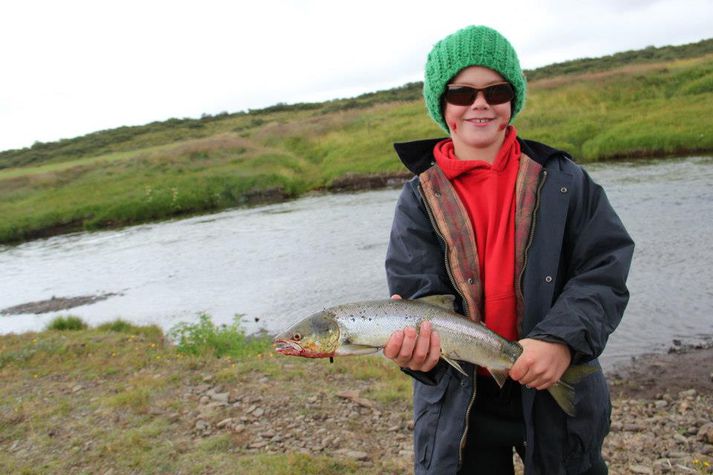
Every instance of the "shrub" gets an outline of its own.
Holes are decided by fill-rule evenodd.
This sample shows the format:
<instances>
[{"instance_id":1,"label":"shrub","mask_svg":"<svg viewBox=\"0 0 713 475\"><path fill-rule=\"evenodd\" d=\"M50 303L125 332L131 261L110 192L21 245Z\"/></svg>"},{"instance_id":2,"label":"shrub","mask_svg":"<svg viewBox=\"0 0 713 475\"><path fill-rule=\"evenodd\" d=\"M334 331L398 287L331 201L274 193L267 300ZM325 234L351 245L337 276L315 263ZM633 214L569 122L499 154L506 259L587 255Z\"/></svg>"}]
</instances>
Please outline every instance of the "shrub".
<instances>
[{"instance_id":1,"label":"shrub","mask_svg":"<svg viewBox=\"0 0 713 475\"><path fill-rule=\"evenodd\" d=\"M211 354L217 357L227 357L239 358L256 355L269 350L271 346L270 339L266 335L254 336L247 336L240 325L240 316L236 315L232 324L216 326L211 320L210 316L206 314L201 314L197 323L180 323L172 328L169 332L169 338L175 342L179 352L196 356Z\"/></svg>"}]
</instances>

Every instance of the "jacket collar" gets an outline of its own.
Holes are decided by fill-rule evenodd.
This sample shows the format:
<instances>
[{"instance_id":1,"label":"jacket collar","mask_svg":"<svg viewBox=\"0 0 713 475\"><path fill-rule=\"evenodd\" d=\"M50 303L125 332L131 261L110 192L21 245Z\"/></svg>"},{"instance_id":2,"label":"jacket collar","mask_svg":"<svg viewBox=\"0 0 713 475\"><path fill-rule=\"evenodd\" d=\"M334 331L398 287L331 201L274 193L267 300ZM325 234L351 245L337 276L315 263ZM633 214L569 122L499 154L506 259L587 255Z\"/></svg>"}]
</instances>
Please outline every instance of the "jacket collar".
<instances>
[{"instance_id":1,"label":"jacket collar","mask_svg":"<svg viewBox=\"0 0 713 475\"><path fill-rule=\"evenodd\" d=\"M416 175L420 174L429 168L434 164L433 150L436 144L445 138L436 138L409 142L395 143L394 147L401 161L410 171ZM535 141L525 140L518 137L522 152L543 166L551 158L558 155L563 155L570 158L566 153Z\"/></svg>"}]
</instances>

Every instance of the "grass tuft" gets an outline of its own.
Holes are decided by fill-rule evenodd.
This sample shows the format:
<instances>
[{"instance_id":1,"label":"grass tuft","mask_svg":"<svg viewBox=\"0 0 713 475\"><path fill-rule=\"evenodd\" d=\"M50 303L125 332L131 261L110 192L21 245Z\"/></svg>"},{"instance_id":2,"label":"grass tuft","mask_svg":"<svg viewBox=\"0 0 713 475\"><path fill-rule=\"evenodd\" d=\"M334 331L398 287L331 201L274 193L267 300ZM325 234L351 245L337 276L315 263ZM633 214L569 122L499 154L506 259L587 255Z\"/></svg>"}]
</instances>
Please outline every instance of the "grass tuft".
<instances>
[{"instance_id":1,"label":"grass tuft","mask_svg":"<svg viewBox=\"0 0 713 475\"><path fill-rule=\"evenodd\" d=\"M68 316L64 317L60 316L54 319L48 324L46 328L47 330L66 331L74 331L87 329L88 325L80 318L75 316Z\"/></svg>"},{"instance_id":2,"label":"grass tuft","mask_svg":"<svg viewBox=\"0 0 713 475\"><path fill-rule=\"evenodd\" d=\"M138 326L121 319L118 319L110 322L102 324L96 327L99 331L122 333L133 335L143 335L151 339L160 339L162 335L162 331L157 325Z\"/></svg>"}]
</instances>

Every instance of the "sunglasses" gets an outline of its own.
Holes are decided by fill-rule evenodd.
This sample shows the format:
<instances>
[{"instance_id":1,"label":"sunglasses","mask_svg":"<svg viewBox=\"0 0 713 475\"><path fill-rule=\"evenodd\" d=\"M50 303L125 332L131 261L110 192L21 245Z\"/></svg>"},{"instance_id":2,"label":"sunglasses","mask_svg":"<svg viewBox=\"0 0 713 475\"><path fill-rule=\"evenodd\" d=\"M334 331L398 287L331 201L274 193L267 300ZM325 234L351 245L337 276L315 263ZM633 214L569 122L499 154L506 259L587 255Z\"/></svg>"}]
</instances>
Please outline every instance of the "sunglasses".
<instances>
[{"instance_id":1,"label":"sunglasses","mask_svg":"<svg viewBox=\"0 0 713 475\"><path fill-rule=\"evenodd\" d=\"M472 105L476 100L478 93L482 91L485 99L488 104L493 105L503 104L512 100L515 96L513 88L508 82L493 85L483 88L475 88L470 86L448 85L444 95L445 101L453 105L466 106Z\"/></svg>"}]
</instances>

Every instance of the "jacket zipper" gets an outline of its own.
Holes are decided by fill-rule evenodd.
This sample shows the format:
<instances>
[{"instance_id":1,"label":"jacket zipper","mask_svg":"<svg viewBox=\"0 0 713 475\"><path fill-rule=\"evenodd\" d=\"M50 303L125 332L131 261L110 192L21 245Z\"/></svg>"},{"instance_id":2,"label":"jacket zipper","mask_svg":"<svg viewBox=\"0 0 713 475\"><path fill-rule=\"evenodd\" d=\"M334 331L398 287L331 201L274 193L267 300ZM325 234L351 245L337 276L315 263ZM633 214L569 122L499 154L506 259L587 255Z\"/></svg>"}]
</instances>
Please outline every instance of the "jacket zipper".
<instances>
[{"instance_id":1,"label":"jacket zipper","mask_svg":"<svg viewBox=\"0 0 713 475\"><path fill-rule=\"evenodd\" d=\"M462 464L463 458L463 451L465 447L466 443L467 434L469 429L469 423L470 415L476 396L477 389L476 387L477 383L476 376L477 366L473 365L472 384L472 394L467 407L465 418L465 425L463 433L460 440L458 464L459 468Z\"/></svg>"},{"instance_id":2,"label":"jacket zipper","mask_svg":"<svg viewBox=\"0 0 713 475\"><path fill-rule=\"evenodd\" d=\"M469 303L461 293L456 284L450 269L448 258L448 243L444 238L436 222L429 204L424 195L423 188L419 184L419 193L423 201L433 228L436 233L444 243L446 249L444 253L445 265L447 273L455 291L457 292L466 308L466 316L471 315ZM476 375L477 367L474 364L472 378L472 393L467 407L465 419L465 425L464 430L460 439L459 449L458 466L462 465L463 455L463 450L465 447L467 434L469 429L469 421L470 415L476 396Z\"/></svg>"}]
</instances>

